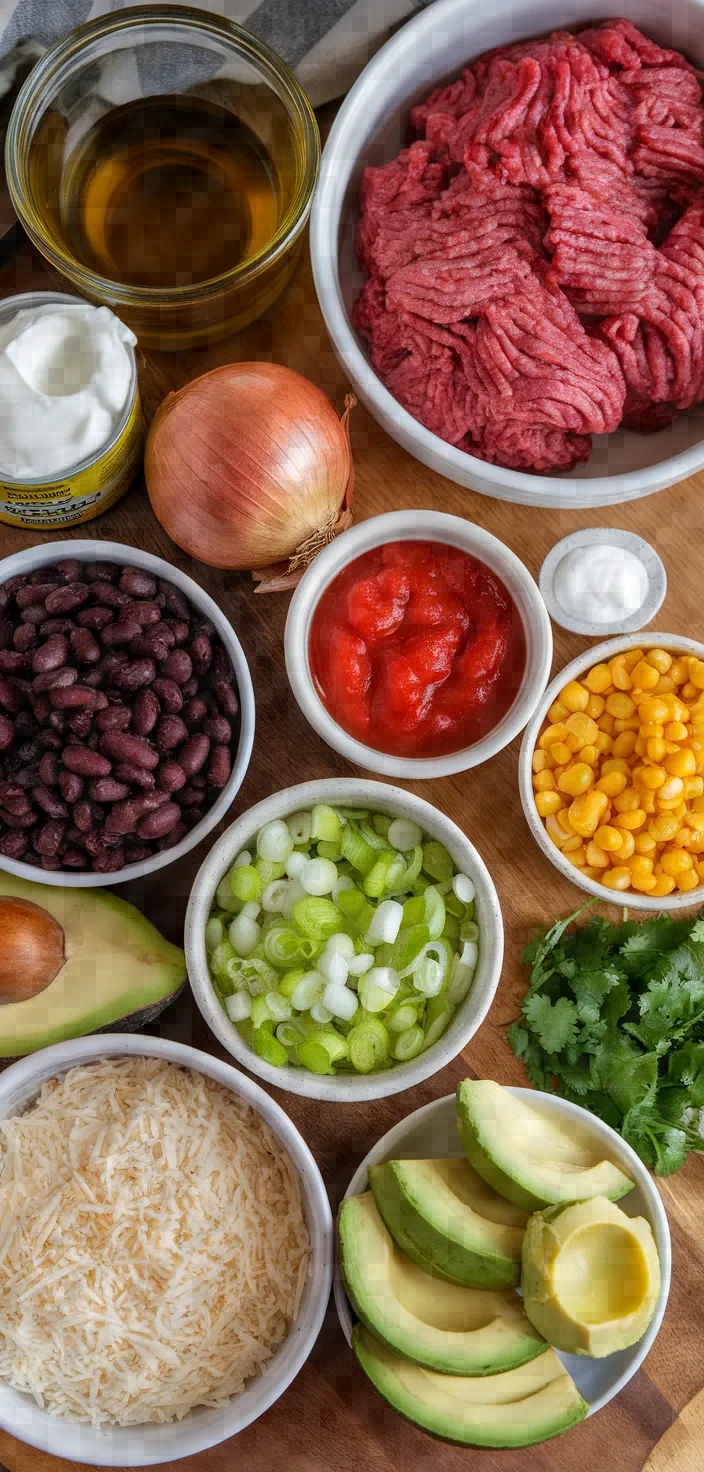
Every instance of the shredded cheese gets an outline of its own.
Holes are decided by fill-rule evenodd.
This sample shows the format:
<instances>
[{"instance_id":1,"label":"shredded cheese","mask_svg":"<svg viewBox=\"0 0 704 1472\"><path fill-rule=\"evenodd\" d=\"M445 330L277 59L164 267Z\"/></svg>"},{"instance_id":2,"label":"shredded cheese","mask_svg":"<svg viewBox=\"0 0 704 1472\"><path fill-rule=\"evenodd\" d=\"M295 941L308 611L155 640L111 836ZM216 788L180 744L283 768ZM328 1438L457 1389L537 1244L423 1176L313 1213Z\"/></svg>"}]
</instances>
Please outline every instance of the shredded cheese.
<instances>
[{"instance_id":1,"label":"shredded cheese","mask_svg":"<svg viewBox=\"0 0 704 1472\"><path fill-rule=\"evenodd\" d=\"M164 1422L183 1417L195 1406L223 1407L268 1361L296 1318L308 1271L309 1241L297 1173L277 1138L249 1105L205 1076L153 1058L119 1058L77 1068L45 1083L35 1104L25 1113L0 1122L0 1377L55 1415L96 1426Z\"/></svg>"}]
</instances>

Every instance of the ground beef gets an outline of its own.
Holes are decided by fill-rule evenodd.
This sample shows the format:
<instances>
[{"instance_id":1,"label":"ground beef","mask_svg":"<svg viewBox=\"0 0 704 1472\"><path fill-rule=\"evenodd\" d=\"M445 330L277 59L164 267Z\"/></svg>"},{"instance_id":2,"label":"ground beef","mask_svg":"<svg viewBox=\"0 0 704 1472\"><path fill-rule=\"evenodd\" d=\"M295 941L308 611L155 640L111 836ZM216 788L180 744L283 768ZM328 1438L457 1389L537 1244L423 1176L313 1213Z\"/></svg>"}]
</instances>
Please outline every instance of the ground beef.
<instances>
[{"instance_id":1,"label":"ground beef","mask_svg":"<svg viewBox=\"0 0 704 1472\"><path fill-rule=\"evenodd\" d=\"M681 54L661 48L623 18L589 29L501 47L483 57L412 111L411 123L417 137L392 163L364 171L356 248L367 278L354 310L354 326L369 343L372 365L395 398L428 429L467 452L497 464L528 471L565 473L590 457L591 437L625 426L651 432L704 399L704 111L698 75Z\"/></svg>"}]
</instances>

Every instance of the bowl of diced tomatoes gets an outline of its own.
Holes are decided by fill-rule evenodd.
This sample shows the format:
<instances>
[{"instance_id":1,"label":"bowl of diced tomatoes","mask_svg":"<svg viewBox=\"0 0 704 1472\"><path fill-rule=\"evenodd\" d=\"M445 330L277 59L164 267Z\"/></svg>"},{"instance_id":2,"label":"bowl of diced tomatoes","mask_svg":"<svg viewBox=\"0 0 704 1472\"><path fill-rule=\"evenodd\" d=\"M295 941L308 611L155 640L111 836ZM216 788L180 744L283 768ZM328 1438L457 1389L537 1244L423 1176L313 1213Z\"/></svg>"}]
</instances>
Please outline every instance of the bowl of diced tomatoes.
<instances>
[{"instance_id":1,"label":"bowl of diced tomatoes","mask_svg":"<svg viewBox=\"0 0 704 1472\"><path fill-rule=\"evenodd\" d=\"M549 617L536 583L520 559L497 538L463 518L426 511L401 511L370 518L341 535L315 558L296 590L289 609L285 639L287 673L296 700L312 727L332 747L356 765L398 779L443 777L486 762L518 735L527 723L547 683L553 650Z\"/></svg>"}]
</instances>

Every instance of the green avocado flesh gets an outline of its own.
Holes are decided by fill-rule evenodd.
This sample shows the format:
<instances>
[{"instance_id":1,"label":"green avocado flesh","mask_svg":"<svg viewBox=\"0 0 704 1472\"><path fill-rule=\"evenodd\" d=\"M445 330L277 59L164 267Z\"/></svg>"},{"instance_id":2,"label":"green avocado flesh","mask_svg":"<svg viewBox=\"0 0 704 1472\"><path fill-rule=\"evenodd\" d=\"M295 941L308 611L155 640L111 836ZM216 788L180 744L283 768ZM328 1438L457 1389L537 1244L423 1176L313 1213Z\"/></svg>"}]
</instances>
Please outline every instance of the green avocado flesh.
<instances>
[{"instance_id":1,"label":"green avocado flesh","mask_svg":"<svg viewBox=\"0 0 704 1472\"><path fill-rule=\"evenodd\" d=\"M527 1105L494 1082L465 1080L457 1088L458 1127L462 1144L470 1164L489 1186L515 1204L530 1211L544 1206L602 1196L614 1201L633 1189L633 1182L613 1163L603 1158L598 1145L581 1133L576 1123L570 1118L562 1127Z\"/></svg>"},{"instance_id":2,"label":"green avocado flesh","mask_svg":"<svg viewBox=\"0 0 704 1472\"><path fill-rule=\"evenodd\" d=\"M396 1243L418 1266L435 1276L457 1284L476 1288L507 1289L519 1285L522 1243L528 1214L493 1191L463 1158L438 1159L393 1161L369 1169L369 1182L379 1211Z\"/></svg>"},{"instance_id":3,"label":"green avocado flesh","mask_svg":"<svg viewBox=\"0 0 704 1472\"><path fill-rule=\"evenodd\" d=\"M439 1374L397 1354L358 1323L353 1331L352 1346L364 1371L385 1400L401 1415L437 1437L467 1445L491 1448L512 1448L532 1445L558 1435L584 1419L589 1409L552 1348L547 1350L529 1364L484 1378Z\"/></svg>"},{"instance_id":4,"label":"green avocado flesh","mask_svg":"<svg viewBox=\"0 0 704 1472\"><path fill-rule=\"evenodd\" d=\"M31 883L3 872L0 876L0 897L20 897L46 909L64 929L66 961L50 985L30 999L0 1005L0 1058L18 1057L63 1040L88 1034L121 1023L126 1029L140 1027L157 1015L176 995L186 980L184 951L164 939L156 928L133 906L103 889L70 889Z\"/></svg>"},{"instance_id":5,"label":"green avocado flesh","mask_svg":"<svg viewBox=\"0 0 704 1472\"><path fill-rule=\"evenodd\" d=\"M338 1224L342 1275L352 1304L361 1321L390 1348L428 1367L450 1375L487 1376L525 1363L544 1352L547 1345L528 1320L516 1293L460 1287L429 1275L400 1251L385 1226L371 1192L347 1198L341 1206Z\"/></svg>"}]
</instances>

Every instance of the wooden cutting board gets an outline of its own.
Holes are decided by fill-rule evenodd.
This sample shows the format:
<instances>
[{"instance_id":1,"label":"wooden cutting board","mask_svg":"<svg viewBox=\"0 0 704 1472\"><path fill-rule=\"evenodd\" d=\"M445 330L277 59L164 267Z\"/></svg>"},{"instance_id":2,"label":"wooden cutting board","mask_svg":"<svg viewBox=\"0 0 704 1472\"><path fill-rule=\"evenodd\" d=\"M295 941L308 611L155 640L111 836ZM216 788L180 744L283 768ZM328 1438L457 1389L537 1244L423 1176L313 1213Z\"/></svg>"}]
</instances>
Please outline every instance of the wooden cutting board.
<instances>
[{"instance_id":1,"label":"wooden cutting board","mask_svg":"<svg viewBox=\"0 0 704 1472\"><path fill-rule=\"evenodd\" d=\"M701 1390L689 1403L653 1449L643 1468L643 1472L700 1472L704 1463L704 1390Z\"/></svg>"},{"instance_id":2,"label":"wooden cutting board","mask_svg":"<svg viewBox=\"0 0 704 1472\"><path fill-rule=\"evenodd\" d=\"M307 1365L280 1401L235 1440L172 1466L178 1472L274 1472L453 1472L596 1472L643 1472L648 1456L704 1381L701 1305L704 1295L704 1159L698 1157L677 1175L659 1183L673 1233L673 1282L666 1319L642 1371L609 1407L565 1435L530 1450L475 1453L432 1440L386 1408L356 1366L331 1309L323 1333ZM505 1042L505 1026L516 1017L527 979L519 958L532 927L576 909L581 894L537 850L523 817L517 791L518 740L486 766L445 780L408 783L409 788L455 818L476 844L497 885L506 930L506 953L500 988L488 1018L462 1057L421 1086L394 1098L346 1106L324 1105L271 1089L310 1144L336 1206L360 1160L382 1133L417 1107L451 1092L467 1072L509 1084L525 1084L524 1072ZM391 509L433 509L469 518L507 543L537 577L543 559L557 539L583 526L623 527L637 532L657 546L669 574L669 590L656 627L704 639L704 474L643 501L586 512L539 510L477 496L440 477L405 454L359 406L352 415L357 520ZM144 488L139 483L113 510L64 537L88 535L142 546L189 572L219 603L242 639L258 702L254 759L228 820L285 785L326 776L359 775L310 730L290 694L282 654L288 595L255 595L248 575L225 573L194 563L174 547L151 514ZM172 389L222 362L258 359L281 362L317 381L342 407L347 383L330 346L318 307L308 262L304 260L283 296L266 315L235 338L205 352L143 355L140 384L148 413ZM129 885L129 896L174 942L180 942L189 887L217 832L201 847L154 879ZM223 1056L187 992L150 1030ZM0 296L60 283L26 245L0 272ZM0 1432L0 1463L11 1472L63 1472L67 1466ZM0 526L0 557L51 537ZM590 642L555 628L555 672ZM647 1472L675 1472L666 1462Z\"/></svg>"}]
</instances>

